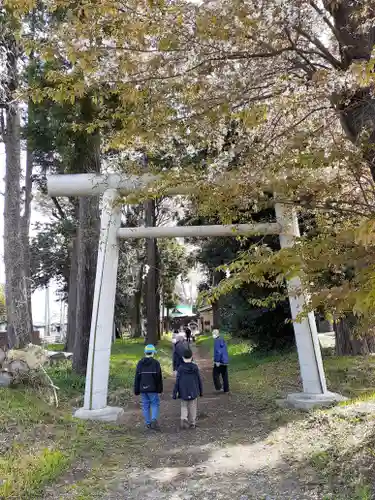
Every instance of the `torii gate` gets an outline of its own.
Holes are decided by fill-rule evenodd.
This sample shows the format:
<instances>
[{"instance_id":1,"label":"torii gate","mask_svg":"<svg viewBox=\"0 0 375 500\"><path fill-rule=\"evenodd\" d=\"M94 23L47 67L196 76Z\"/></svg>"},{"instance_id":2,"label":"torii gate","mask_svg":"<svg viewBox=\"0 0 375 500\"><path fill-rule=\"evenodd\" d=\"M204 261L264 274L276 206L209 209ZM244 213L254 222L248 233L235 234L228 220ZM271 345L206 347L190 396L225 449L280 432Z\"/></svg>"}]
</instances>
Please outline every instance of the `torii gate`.
<instances>
[{"instance_id":1,"label":"torii gate","mask_svg":"<svg viewBox=\"0 0 375 500\"><path fill-rule=\"evenodd\" d=\"M119 249L118 242L119 238L206 237L258 234L279 234L281 248L293 246L296 237L300 236L297 217L293 209L277 203L275 205L277 223L177 227L155 227L121 228L121 208L118 202L119 197L143 188L155 181L155 177L148 175L141 176L81 174L50 176L47 181L48 193L51 197L66 196L87 196L104 194L94 295L84 401L84 406L76 411L75 416L79 418L109 421L116 421L123 412L121 408L107 406L108 384L115 300ZM320 405L329 405L344 398L340 395L327 391L326 382L314 314L310 313L300 322L295 321L305 304L305 298L301 290L301 280L296 276L287 283L303 389L303 393L289 394L286 403L299 408L306 409ZM177 190L169 190L169 195L182 194Z\"/></svg>"}]
</instances>

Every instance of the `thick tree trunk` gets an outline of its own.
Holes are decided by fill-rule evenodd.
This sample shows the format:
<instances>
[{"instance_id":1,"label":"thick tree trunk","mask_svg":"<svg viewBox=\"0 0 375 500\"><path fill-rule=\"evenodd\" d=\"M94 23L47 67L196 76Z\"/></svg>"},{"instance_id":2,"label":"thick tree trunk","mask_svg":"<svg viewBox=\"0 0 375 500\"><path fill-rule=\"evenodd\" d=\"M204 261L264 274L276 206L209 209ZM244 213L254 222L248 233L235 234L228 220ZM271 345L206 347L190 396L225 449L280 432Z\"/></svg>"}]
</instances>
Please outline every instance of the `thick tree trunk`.
<instances>
[{"instance_id":1,"label":"thick tree trunk","mask_svg":"<svg viewBox=\"0 0 375 500\"><path fill-rule=\"evenodd\" d=\"M166 316L165 327L167 334L170 330L170 320L169 313L170 315L170 310L167 306L166 311Z\"/></svg>"},{"instance_id":2,"label":"thick tree trunk","mask_svg":"<svg viewBox=\"0 0 375 500\"><path fill-rule=\"evenodd\" d=\"M146 240L146 262L148 266L148 271L146 281L146 309L147 331L147 342L153 344L157 344L158 338L158 323L157 288L157 246L156 239L148 238ZM153 227L155 226L156 219L155 212L155 200L150 200L145 203L145 218L146 226Z\"/></svg>"},{"instance_id":3,"label":"thick tree trunk","mask_svg":"<svg viewBox=\"0 0 375 500\"><path fill-rule=\"evenodd\" d=\"M23 216L21 222L21 226L23 250L24 269L28 308L30 321L30 331L33 332L32 305L31 297L32 293L31 263L30 260L30 227L31 213L32 191L33 179L32 181L33 167L33 153L28 143L27 147L26 166L24 195L25 195Z\"/></svg>"},{"instance_id":4,"label":"thick tree trunk","mask_svg":"<svg viewBox=\"0 0 375 500\"><path fill-rule=\"evenodd\" d=\"M84 374L86 371L89 343L97 259L100 226L99 197L94 196L90 197L81 197L79 200L77 244L77 268L76 311L75 337L73 355L73 368L77 373ZM98 133L90 134L84 131L75 138L75 163L74 168L75 172L84 172L100 173L100 138ZM87 124L92 122L94 115L93 105L89 97L81 100L81 121ZM112 329L112 324L107 326Z\"/></svg>"},{"instance_id":5,"label":"thick tree trunk","mask_svg":"<svg viewBox=\"0 0 375 500\"><path fill-rule=\"evenodd\" d=\"M373 9L366 2L347 0L336 1L328 0L323 0L324 8L328 11L334 22L335 34L339 44L341 60L341 70L349 70L351 63L369 61L371 57L375 40L375 30L372 15ZM372 177L375 182L375 100L373 96L373 88L363 87L354 91L345 89L332 95L331 100L340 117L342 127L348 138L354 143L360 146L364 157L368 162ZM366 144L357 144L360 138L365 131L370 133Z\"/></svg>"},{"instance_id":6,"label":"thick tree trunk","mask_svg":"<svg viewBox=\"0 0 375 500\"><path fill-rule=\"evenodd\" d=\"M73 357L73 369L78 373L84 374L86 371L90 334L93 300L95 284L95 279L99 231L99 206L97 197L86 197L80 198L79 205L78 251L77 297L76 308L76 327ZM112 329L112 324L107 326Z\"/></svg>"},{"instance_id":7,"label":"thick tree trunk","mask_svg":"<svg viewBox=\"0 0 375 500\"><path fill-rule=\"evenodd\" d=\"M216 328L220 328L221 321L220 314L220 302L219 300L212 303L213 321L213 327ZM217 286L221 279L221 273L218 271L214 271L213 280L213 286Z\"/></svg>"},{"instance_id":8,"label":"thick tree trunk","mask_svg":"<svg viewBox=\"0 0 375 500\"><path fill-rule=\"evenodd\" d=\"M161 301L160 284L161 278L159 269L160 267L160 261L158 249L157 244L156 245L156 267L155 271L156 291L156 307L157 329L157 337L159 341L161 338L161 331L162 331L160 319L161 317Z\"/></svg>"},{"instance_id":9,"label":"thick tree trunk","mask_svg":"<svg viewBox=\"0 0 375 500\"><path fill-rule=\"evenodd\" d=\"M72 245L70 255L70 274L69 278L68 299L68 316L67 335L65 349L68 352L73 352L74 348L76 328L76 316L77 294L77 285L78 263L78 242L77 233L73 237Z\"/></svg>"},{"instance_id":10,"label":"thick tree trunk","mask_svg":"<svg viewBox=\"0 0 375 500\"><path fill-rule=\"evenodd\" d=\"M131 314L131 334L133 338L139 338L142 336L141 315L141 304L143 285L143 272L145 266L141 265L137 278L137 288L133 296L133 304Z\"/></svg>"},{"instance_id":11,"label":"thick tree trunk","mask_svg":"<svg viewBox=\"0 0 375 500\"><path fill-rule=\"evenodd\" d=\"M21 146L20 133L20 112L17 104L13 103L6 112L5 150L6 156L5 189L4 216L4 255L6 282L5 290L6 296L8 331L8 345L22 347L31 342L31 318L29 308L29 303L26 284L22 233L21 228L21 196L20 191L21 171L20 150ZM12 64L16 65L16 59Z\"/></svg>"},{"instance_id":12,"label":"thick tree trunk","mask_svg":"<svg viewBox=\"0 0 375 500\"><path fill-rule=\"evenodd\" d=\"M137 290L134 295L133 298L133 304L131 320L131 327L132 331L131 334L133 338L140 338L142 334L141 323L141 291Z\"/></svg>"},{"instance_id":13,"label":"thick tree trunk","mask_svg":"<svg viewBox=\"0 0 375 500\"><path fill-rule=\"evenodd\" d=\"M220 313L219 304L218 302L214 302L213 304L212 302L213 321L213 328L220 328Z\"/></svg>"},{"instance_id":14,"label":"thick tree trunk","mask_svg":"<svg viewBox=\"0 0 375 500\"><path fill-rule=\"evenodd\" d=\"M8 332L8 342L10 346L22 347L31 341L31 319L26 286L23 243L21 221L21 135L19 106L15 98L15 93L18 89L18 46L13 32L9 30L4 47L6 55L6 61L7 107L5 117L5 125L3 119L1 120L2 132L4 139L6 160L5 177L4 222L4 252L5 274L6 281L5 286Z\"/></svg>"},{"instance_id":15,"label":"thick tree trunk","mask_svg":"<svg viewBox=\"0 0 375 500\"><path fill-rule=\"evenodd\" d=\"M335 323L334 327L336 335L336 355L366 355L374 351L374 338L371 336L358 337L353 334L356 324L356 319L353 314L348 316Z\"/></svg>"}]
</instances>

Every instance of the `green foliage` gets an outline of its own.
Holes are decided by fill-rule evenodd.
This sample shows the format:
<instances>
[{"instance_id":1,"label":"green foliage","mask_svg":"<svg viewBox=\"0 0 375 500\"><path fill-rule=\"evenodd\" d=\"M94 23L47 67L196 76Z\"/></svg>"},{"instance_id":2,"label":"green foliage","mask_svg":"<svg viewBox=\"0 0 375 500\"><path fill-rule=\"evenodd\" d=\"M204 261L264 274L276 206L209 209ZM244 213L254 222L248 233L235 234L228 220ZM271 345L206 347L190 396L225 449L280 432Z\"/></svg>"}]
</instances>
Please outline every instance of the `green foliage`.
<instances>
[{"instance_id":1,"label":"green foliage","mask_svg":"<svg viewBox=\"0 0 375 500\"><path fill-rule=\"evenodd\" d=\"M177 304L179 299L175 293L175 287L177 278L181 277L182 281L186 277L191 266L191 263L186 251L186 247L175 239L161 239L158 243L159 260L162 295L162 301L166 309L173 309Z\"/></svg>"},{"instance_id":2,"label":"green foliage","mask_svg":"<svg viewBox=\"0 0 375 500\"><path fill-rule=\"evenodd\" d=\"M162 145L171 169L154 168L163 174L159 185L146 192L154 196L162 194L171 186L190 191L198 214L226 222L237 221L241 209L256 213L270 205L269 193L277 193L273 200L301 208L301 217L315 215L317 223L315 235L298 239L294 247L280 252L264 241L260 241L229 266L232 275L223 281L217 293L228 293L250 282L275 289L276 293L258 298L265 305L284 298L280 289L285 279L301 274L304 288L311 299L306 308L322 307L338 319L351 312L358 316L358 327L362 333L374 329L375 283L373 232L375 167L373 157L375 117L372 111L373 55L370 43L371 11L363 2L342 1L338 9L335 2L290 1L282 3L223 1L214 3L129 1L126 9L109 0L69 5L63 0L47 3L42 18L48 20L47 28L31 41L23 17L37 2L8 0L4 6L13 13L24 31L19 40L26 50L37 52L42 75L31 84L27 95L48 112L48 105L65 114L63 132L77 138L100 131L104 149L113 152L124 150L131 156L143 149L151 153ZM81 117L81 104L89 101L96 110L88 117ZM63 158L69 158L69 139L67 134L62 142L67 149ZM37 121L46 136L48 131L41 114Z\"/></svg>"},{"instance_id":3,"label":"green foliage","mask_svg":"<svg viewBox=\"0 0 375 500\"><path fill-rule=\"evenodd\" d=\"M256 292L253 287L246 287L230 292L221 299L220 304L221 324L224 330L232 333L237 336L250 339L255 349L263 353L268 352L288 350L294 346L294 332L292 324L290 320L290 313L288 301L280 304L274 308L269 309L263 308L256 308L249 303L251 298Z\"/></svg>"},{"instance_id":4,"label":"green foliage","mask_svg":"<svg viewBox=\"0 0 375 500\"><path fill-rule=\"evenodd\" d=\"M46 287L52 279L58 284L60 291L66 295L68 290L70 267L70 253L72 240L75 230L75 223L72 217L68 219L58 219L52 223L35 224L36 235L31 238L30 250L31 258L31 273L34 289Z\"/></svg>"}]
</instances>

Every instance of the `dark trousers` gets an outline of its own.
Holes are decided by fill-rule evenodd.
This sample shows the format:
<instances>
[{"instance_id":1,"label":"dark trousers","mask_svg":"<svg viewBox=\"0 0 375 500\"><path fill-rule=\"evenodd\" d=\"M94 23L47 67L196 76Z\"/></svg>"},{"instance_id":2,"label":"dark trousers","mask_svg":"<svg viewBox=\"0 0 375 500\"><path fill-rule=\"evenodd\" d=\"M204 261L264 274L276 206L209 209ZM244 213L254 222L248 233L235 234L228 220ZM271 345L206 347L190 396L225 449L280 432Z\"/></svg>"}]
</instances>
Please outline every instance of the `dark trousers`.
<instances>
[{"instance_id":1,"label":"dark trousers","mask_svg":"<svg viewBox=\"0 0 375 500\"><path fill-rule=\"evenodd\" d=\"M224 392L229 392L229 387L228 366L226 365L222 365L218 366L214 365L213 370L213 378L215 389L219 391L223 388ZM222 384L220 377L222 378Z\"/></svg>"}]
</instances>

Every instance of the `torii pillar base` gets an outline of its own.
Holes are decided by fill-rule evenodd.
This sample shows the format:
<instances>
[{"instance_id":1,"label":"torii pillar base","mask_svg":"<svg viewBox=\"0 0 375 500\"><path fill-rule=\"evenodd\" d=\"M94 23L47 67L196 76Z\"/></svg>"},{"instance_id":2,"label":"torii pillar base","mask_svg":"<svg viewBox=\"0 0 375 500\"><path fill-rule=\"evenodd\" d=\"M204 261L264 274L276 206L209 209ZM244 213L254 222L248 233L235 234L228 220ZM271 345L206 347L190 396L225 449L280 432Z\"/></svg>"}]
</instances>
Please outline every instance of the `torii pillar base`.
<instances>
[{"instance_id":1,"label":"torii pillar base","mask_svg":"<svg viewBox=\"0 0 375 500\"><path fill-rule=\"evenodd\" d=\"M348 399L339 394L328 391L322 394L296 393L288 394L286 399L280 400L276 403L285 408L292 408L299 409L304 411L308 411L312 410L316 408L324 408L332 406L337 403L342 402Z\"/></svg>"},{"instance_id":2,"label":"torii pillar base","mask_svg":"<svg viewBox=\"0 0 375 500\"><path fill-rule=\"evenodd\" d=\"M84 420L92 420L106 422L112 422L116 423L119 422L124 413L123 409L119 407L112 407L108 406L100 409L96 409L88 410L90 409L80 408L74 412L74 417Z\"/></svg>"}]
</instances>

